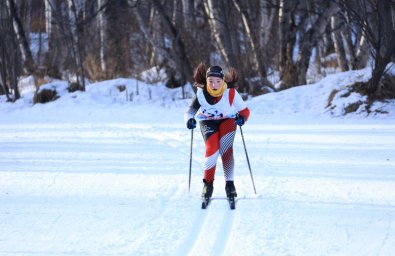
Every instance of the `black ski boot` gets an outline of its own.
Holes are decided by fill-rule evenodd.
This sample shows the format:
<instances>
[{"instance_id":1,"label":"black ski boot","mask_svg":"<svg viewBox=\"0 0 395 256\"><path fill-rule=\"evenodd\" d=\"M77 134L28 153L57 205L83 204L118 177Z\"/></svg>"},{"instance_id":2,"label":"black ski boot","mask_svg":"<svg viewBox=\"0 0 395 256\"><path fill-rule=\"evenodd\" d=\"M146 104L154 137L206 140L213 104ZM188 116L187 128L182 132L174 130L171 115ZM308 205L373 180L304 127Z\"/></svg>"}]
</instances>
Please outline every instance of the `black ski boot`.
<instances>
[{"instance_id":1,"label":"black ski boot","mask_svg":"<svg viewBox=\"0 0 395 256\"><path fill-rule=\"evenodd\" d=\"M234 185L234 181L226 181L226 185L225 188L226 194L228 198L233 197L237 197L236 189Z\"/></svg>"},{"instance_id":2,"label":"black ski boot","mask_svg":"<svg viewBox=\"0 0 395 256\"><path fill-rule=\"evenodd\" d=\"M232 210L235 209L235 197L237 197L237 195L236 190L234 185L234 181L226 181L226 184L225 189L228 201L229 201L230 207Z\"/></svg>"},{"instance_id":3,"label":"black ski boot","mask_svg":"<svg viewBox=\"0 0 395 256\"><path fill-rule=\"evenodd\" d=\"M214 189L213 185L213 181L209 182L208 182L204 179L203 178L204 185L202 193L202 201L203 199L202 205L202 209L206 209L206 208L208 205L212 196L213 190Z\"/></svg>"}]
</instances>

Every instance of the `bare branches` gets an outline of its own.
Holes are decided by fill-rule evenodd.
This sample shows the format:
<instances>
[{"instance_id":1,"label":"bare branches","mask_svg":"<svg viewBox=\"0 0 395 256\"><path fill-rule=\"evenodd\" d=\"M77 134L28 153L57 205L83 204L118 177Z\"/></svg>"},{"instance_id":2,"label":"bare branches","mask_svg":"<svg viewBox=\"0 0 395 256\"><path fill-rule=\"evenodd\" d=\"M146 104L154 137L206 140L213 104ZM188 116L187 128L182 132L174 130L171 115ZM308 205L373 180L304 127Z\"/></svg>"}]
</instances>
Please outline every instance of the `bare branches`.
<instances>
[{"instance_id":1,"label":"bare branches","mask_svg":"<svg viewBox=\"0 0 395 256\"><path fill-rule=\"evenodd\" d=\"M308 70L313 66L321 75L325 75L324 68L330 66L337 70L355 69L365 67L370 56L375 59L375 70L371 88L374 91L386 65L394 56L395 0L323 0L301 1L269 0L250 1L232 0L146 0L69 0L65 1L49 0L42 0L45 5L46 26L48 50L43 53L44 58L36 59L29 57L28 33L22 29L30 26L22 19L18 23L17 14L22 12L17 8L26 8L19 6L13 11L11 7L14 0L1 1L4 7L7 3L8 17L14 17L12 33L4 36L18 38L14 61L28 73L38 68L46 70L45 74L58 77L70 74L83 84L86 77L95 80L106 79L119 76L129 76L138 77L142 71L155 67L162 70L167 75L166 84L170 87L178 87L194 81L194 67L201 63L235 67L239 75L239 89L254 95L263 86L269 86L276 89L283 89L308 83ZM1 81L10 80L10 68L2 68L11 63L6 57L0 61ZM32 2L22 13L37 11L37 6ZM0 58L7 46L3 42L0 46ZM280 72L280 81L269 75ZM33 22L37 17L31 14L25 14ZM6 91L5 84L9 82L2 82L2 94ZM316 65L310 65L313 59Z\"/></svg>"}]
</instances>

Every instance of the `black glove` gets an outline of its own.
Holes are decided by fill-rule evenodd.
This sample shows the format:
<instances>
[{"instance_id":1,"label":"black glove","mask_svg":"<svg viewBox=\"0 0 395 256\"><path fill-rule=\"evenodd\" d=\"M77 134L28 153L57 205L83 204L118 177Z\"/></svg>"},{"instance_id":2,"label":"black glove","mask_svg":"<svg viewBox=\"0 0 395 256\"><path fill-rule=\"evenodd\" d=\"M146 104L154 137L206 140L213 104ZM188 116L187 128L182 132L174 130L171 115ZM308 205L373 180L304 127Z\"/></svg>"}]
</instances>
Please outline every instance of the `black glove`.
<instances>
[{"instance_id":1,"label":"black glove","mask_svg":"<svg viewBox=\"0 0 395 256\"><path fill-rule=\"evenodd\" d=\"M235 119L235 123L240 126L244 125L245 122L244 117L238 114L237 114Z\"/></svg>"},{"instance_id":2,"label":"black glove","mask_svg":"<svg viewBox=\"0 0 395 256\"><path fill-rule=\"evenodd\" d=\"M196 128L196 120L194 118L190 118L187 122L187 127L188 129L192 129Z\"/></svg>"}]
</instances>

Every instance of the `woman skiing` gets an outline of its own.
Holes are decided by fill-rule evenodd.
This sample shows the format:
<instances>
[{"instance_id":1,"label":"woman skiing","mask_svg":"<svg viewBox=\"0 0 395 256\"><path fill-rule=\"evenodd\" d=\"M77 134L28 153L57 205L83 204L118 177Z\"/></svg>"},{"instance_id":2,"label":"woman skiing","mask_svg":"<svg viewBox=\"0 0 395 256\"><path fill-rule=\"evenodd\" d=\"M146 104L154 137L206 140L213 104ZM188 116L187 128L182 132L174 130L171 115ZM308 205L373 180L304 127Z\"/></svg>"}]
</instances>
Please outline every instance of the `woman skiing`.
<instances>
[{"instance_id":1,"label":"woman skiing","mask_svg":"<svg viewBox=\"0 0 395 256\"><path fill-rule=\"evenodd\" d=\"M226 184L225 187L227 198L234 201L234 197L238 197L236 191L234 184L234 167L233 146L236 130L236 125L242 126L248 119L250 112L245 103L234 87L238 78L235 69L231 68L226 76L220 66L211 66L207 70L205 64L200 64L196 69L194 75L195 82L194 85L198 87L197 92L184 116L185 121L188 129L192 129L196 128L196 124L195 115L199 122L201 131L205 144L204 179L203 178L204 185L202 194L202 198L208 203L212 195L214 187L213 186L217 160L219 155L221 156Z\"/></svg>"}]
</instances>

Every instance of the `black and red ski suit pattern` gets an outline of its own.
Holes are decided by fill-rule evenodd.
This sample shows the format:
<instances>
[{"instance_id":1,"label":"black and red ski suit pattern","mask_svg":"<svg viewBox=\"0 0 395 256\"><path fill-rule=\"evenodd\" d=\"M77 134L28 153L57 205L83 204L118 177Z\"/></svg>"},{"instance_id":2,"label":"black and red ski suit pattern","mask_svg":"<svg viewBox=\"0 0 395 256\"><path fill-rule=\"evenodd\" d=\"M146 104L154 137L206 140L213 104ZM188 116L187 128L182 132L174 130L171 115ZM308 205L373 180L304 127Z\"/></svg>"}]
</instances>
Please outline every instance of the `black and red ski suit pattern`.
<instances>
[{"instance_id":1,"label":"black and red ski suit pattern","mask_svg":"<svg viewBox=\"0 0 395 256\"><path fill-rule=\"evenodd\" d=\"M218 157L221 156L222 163L224 170L224 176L226 181L234 181L234 167L233 144L237 126L235 123L235 117L237 113L243 117L247 122L250 112L242 98L234 88L231 88L226 90L222 96L216 97L211 96L206 90L199 89L188 110L185 115L185 120L188 120L196 115L200 125L200 129L205 142L204 179L208 182L214 181L215 176L216 166Z\"/></svg>"}]
</instances>

